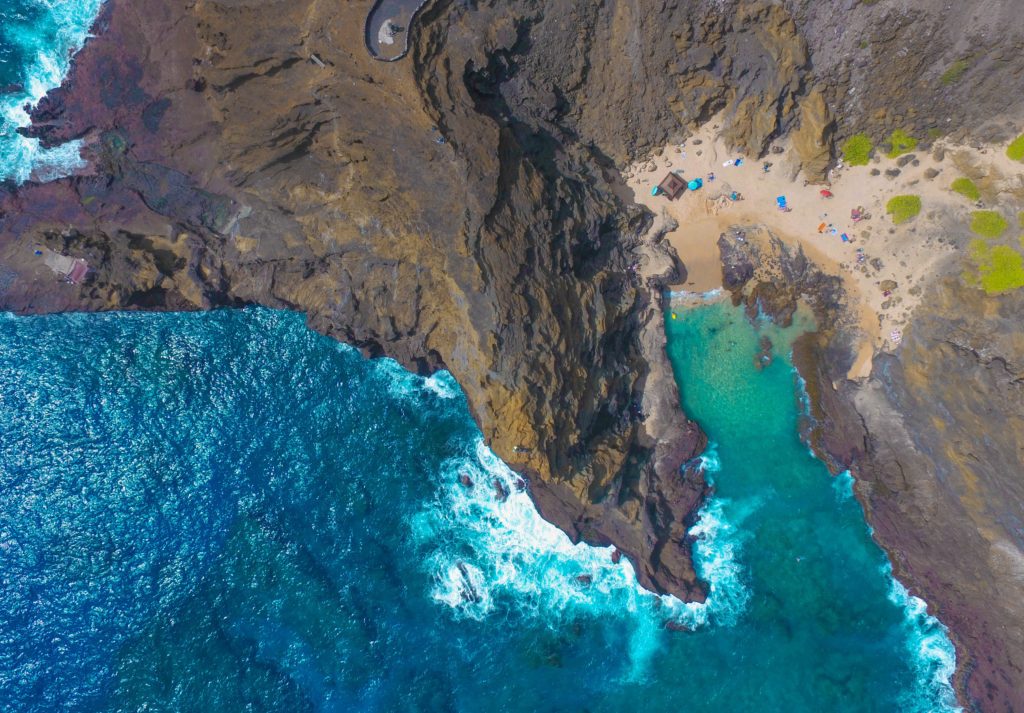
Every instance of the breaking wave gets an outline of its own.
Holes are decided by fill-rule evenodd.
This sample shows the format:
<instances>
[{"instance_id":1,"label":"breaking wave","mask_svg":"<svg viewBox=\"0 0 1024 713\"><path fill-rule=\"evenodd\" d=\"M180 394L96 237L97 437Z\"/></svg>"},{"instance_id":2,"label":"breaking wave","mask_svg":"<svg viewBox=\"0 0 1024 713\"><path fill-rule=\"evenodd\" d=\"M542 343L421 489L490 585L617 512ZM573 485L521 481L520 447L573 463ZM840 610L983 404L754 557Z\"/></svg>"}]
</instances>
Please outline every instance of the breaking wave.
<instances>
[{"instance_id":1,"label":"breaking wave","mask_svg":"<svg viewBox=\"0 0 1024 713\"><path fill-rule=\"evenodd\" d=\"M510 609L538 619L554 628L573 616L608 617L631 617L630 649L631 677L643 677L650 659L661 645L661 631L669 620L678 628L694 629L711 624L725 626L734 625L749 597L737 559L739 544L737 528L724 516L726 502L714 499L706 503L690 533L694 540L694 562L698 575L709 584L709 598L703 603L685 603L674 597L652 594L638 585L635 570L627 558L618 556L614 547L599 547L572 542L566 534L541 517L528 493L525 481L511 470L479 439L464 456L450 459L440 474L446 483L437 501L413 517L410 524L414 543L422 550L424 564L433 579L432 600L451 609L454 617L481 620L493 615L505 616ZM713 447L703 457L709 469L718 466Z\"/></svg>"},{"instance_id":2,"label":"breaking wave","mask_svg":"<svg viewBox=\"0 0 1024 713\"><path fill-rule=\"evenodd\" d=\"M85 164L80 156L81 141L73 141L51 149L43 149L37 140L21 136L16 129L29 123L29 115L24 106L36 104L50 89L60 85L70 68L72 55L86 42L91 26L104 0L71 0L64 2L49 0L21 0L20 4L0 10L3 27L0 31L0 42L11 47L22 62L12 91L0 94L0 179L9 179L20 183L30 179L47 180L69 174Z\"/></svg>"},{"instance_id":3,"label":"breaking wave","mask_svg":"<svg viewBox=\"0 0 1024 713\"><path fill-rule=\"evenodd\" d=\"M955 649L948 636L948 631L942 623L927 613L927 605L923 600L910 594L906 589L893 575L891 564L886 562L882 572L890 581L889 599L904 611L904 625L909 659L913 661L918 691L925 691L931 694L929 699L923 700L913 695L907 695L903 701L903 710L921 713L932 713L936 711L959 713L963 710L957 705L956 697L951 683L956 667Z\"/></svg>"}]
</instances>

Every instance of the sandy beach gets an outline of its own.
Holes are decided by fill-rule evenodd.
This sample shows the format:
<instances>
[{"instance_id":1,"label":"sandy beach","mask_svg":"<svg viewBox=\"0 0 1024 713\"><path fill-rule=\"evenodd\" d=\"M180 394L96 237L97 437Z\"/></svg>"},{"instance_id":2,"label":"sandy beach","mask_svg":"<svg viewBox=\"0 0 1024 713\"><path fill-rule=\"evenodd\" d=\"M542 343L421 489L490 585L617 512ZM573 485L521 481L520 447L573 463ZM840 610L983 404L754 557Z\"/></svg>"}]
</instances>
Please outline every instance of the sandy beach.
<instances>
[{"instance_id":1,"label":"sandy beach","mask_svg":"<svg viewBox=\"0 0 1024 713\"><path fill-rule=\"evenodd\" d=\"M1008 159L1003 146L956 146L937 142L928 152L916 151L899 158L888 159L878 148L869 166L836 166L825 185L807 183L786 141L761 160L730 151L717 136L718 123L711 122L685 142L669 145L631 166L623 174L632 198L657 215L657 228L677 224L666 236L688 269L686 283L673 288L701 293L721 286L721 270L717 245L718 236L732 226L762 226L790 245L798 245L822 270L841 277L849 300L847 307L860 325L861 345L849 378L867 377L875 351L896 346L909 326L926 284L944 273L963 270L964 245L972 210L997 208L1000 202L1020 202L1024 188L1021 165ZM886 204L894 195L919 195L923 204L919 216L897 226L886 213ZM687 180L702 178L703 186L697 191L687 190L674 200L651 192L670 170ZM952 181L962 176L971 177L991 202L977 204L949 189ZM778 209L777 198L785 196L787 211ZM859 208L864 217L857 222L850 216Z\"/></svg>"}]
</instances>

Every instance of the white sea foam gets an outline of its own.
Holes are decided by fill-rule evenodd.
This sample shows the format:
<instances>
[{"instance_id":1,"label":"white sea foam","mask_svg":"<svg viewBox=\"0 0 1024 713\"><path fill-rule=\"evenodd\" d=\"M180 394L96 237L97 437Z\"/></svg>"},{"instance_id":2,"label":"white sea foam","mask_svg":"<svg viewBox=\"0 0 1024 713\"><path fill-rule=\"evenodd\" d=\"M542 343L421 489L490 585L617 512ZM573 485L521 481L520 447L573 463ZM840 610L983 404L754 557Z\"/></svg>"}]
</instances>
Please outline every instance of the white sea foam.
<instances>
[{"instance_id":1,"label":"white sea foam","mask_svg":"<svg viewBox=\"0 0 1024 713\"><path fill-rule=\"evenodd\" d=\"M444 399L449 399L458 397L461 393L461 389L455 379L446 371L441 371L423 379L423 388Z\"/></svg>"},{"instance_id":2,"label":"white sea foam","mask_svg":"<svg viewBox=\"0 0 1024 713\"><path fill-rule=\"evenodd\" d=\"M691 533L696 539L694 557L696 571L709 585L709 597L705 603L685 603L672 596L657 596L639 586L633 566L624 556L617 564L613 559L614 548L572 543L566 534L540 517L520 478L489 450L480 438L465 456L451 459L441 471L444 482L438 500L411 520L412 537L425 554L425 564L434 579L432 599L451 608L454 615L478 620L514 607L553 626L566 615L631 616L629 679L642 678L661 643L664 622L670 619L691 630L709 624L732 625L745 607L748 595L737 559L739 543L736 527L725 518L726 501L712 499L705 505ZM717 467L717 456L712 447L703 457L709 468ZM473 486L462 484L467 477Z\"/></svg>"},{"instance_id":3,"label":"white sea foam","mask_svg":"<svg viewBox=\"0 0 1024 713\"><path fill-rule=\"evenodd\" d=\"M845 470L833 477L832 486L838 500L841 501L852 499L854 494L853 490L854 484L853 476L849 470Z\"/></svg>"},{"instance_id":4,"label":"white sea foam","mask_svg":"<svg viewBox=\"0 0 1024 713\"><path fill-rule=\"evenodd\" d=\"M25 104L35 105L49 90L63 82L71 63L71 57L84 43L88 36L89 29L99 10L103 0L70 0L65 2L35 1L43 17L31 25L11 26L9 36L24 56L33 57L27 68L23 91L0 96L0 177L21 182L29 179L48 180L71 173L85 164L80 156L81 141L73 141L52 149L43 149L38 141L21 136L15 129L29 124L29 116L24 108Z\"/></svg>"},{"instance_id":5,"label":"white sea foam","mask_svg":"<svg viewBox=\"0 0 1024 713\"><path fill-rule=\"evenodd\" d=\"M668 291L668 296L671 298L695 298L695 297L707 300L712 300L724 294L722 288L715 288L704 292L688 291L686 290Z\"/></svg>"},{"instance_id":6,"label":"white sea foam","mask_svg":"<svg viewBox=\"0 0 1024 713\"><path fill-rule=\"evenodd\" d=\"M440 371L428 377L421 377L409 371L396 361L389 358L380 358L378 362L378 369L386 382L389 393L395 397L404 398L411 398L418 397L426 391L443 399L454 399L462 394L461 388L452 375L446 371Z\"/></svg>"},{"instance_id":7,"label":"white sea foam","mask_svg":"<svg viewBox=\"0 0 1024 713\"><path fill-rule=\"evenodd\" d=\"M956 668L955 650L949 638L947 628L934 617L928 614L926 603L918 597L909 594L905 587L893 576L891 565L887 562L883 567L883 573L890 581L889 599L904 611L904 627L909 657L914 663L916 678L916 694L906 696L902 710L924 713L958 713L963 710L958 706L951 681ZM921 691L929 692L928 698L921 700Z\"/></svg>"},{"instance_id":8,"label":"white sea foam","mask_svg":"<svg viewBox=\"0 0 1024 713\"><path fill-rule=\"evenodd\" d=\"M721 464L717 448L717 443L710 441L699 458L706 478L709 483L713 482L712 474L717 474L721 469Z\"/></svg>"}]
</instances>

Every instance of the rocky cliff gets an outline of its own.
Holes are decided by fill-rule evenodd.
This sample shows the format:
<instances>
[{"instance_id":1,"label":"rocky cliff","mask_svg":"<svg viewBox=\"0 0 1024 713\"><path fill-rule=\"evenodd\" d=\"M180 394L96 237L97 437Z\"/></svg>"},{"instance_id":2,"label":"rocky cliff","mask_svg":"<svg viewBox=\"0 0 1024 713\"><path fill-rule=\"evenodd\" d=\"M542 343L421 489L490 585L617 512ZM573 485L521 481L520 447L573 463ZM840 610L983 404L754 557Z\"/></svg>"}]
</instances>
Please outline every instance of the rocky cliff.
<instances>
[{"instance_id":1,"label":"rocky cliff","mask_svg":"<svg viewBox=\"0 0 1024 713\"><path fill-rule=\"evenodd\" d=\"M618 545L633 561L645 586L695 600L704 596L682 536L705 491L700 472L678 473L703 448L703 436L682 414L661 346L658 286L684 269L649 229L650 216L616 196L617 167L723 111L725 136L753 154L789 131L808 171L822 172L834 154L833 139L859 130L1007 133L1000 117L1020 110L1021 97L1001 89L1024 68L1019 14L1010 0L947 7L945 0L819 3L763 0L432 2L412 27L409 57L392 65L373 61L363 47L363 23L370 2L322 3L311 0L108 0L93 38L79 56L70 79L37 106L29 132L49 145L81 137L90 168L69 179L6 189L0 201L0 307L22 312L76 309L200 309L252 303L305 311L313 328L424 372L447 367L462 385L473 413L493 450L528 477L542 513L575 537ZM879 536L918 590L939 604L950 583L922 574L957 542L944 534L953 510ZM1021 688L1021 670L995 657L987 670L968 626L976 609L952 619L974 702L993 711ZM821 388L820 398L841 422L870 431L835 459L862 458L865 482L884 483L897 465L885 456L869 419L857 420L847 396ZM57 281L38 253L48 250L86 259L92 271L81 285ZM872 518L892 523L907 499L876 486L866 498ZM882 388L900 413L899 385L924 380L892 367ZM934 439L939 427L923 417L906 427ZM1000 639L1014 619L996 619L986 635ZM969 352L950 347L949 358L978 369ZM957 82L941 81L952 62L965 63ZM630 267L639 262L656 277L644 283ZM936 463L953 457L929 440ZM986 422L962 421L979 439ZM976 574L992 576L993 559ZM942 402L925 399L922 414Z\"/></svg>"},{"instance_id":2,"label":"rocky cliff","mask_svg":"<svg viewBox=\"0 0 1024 713\"><path fill-rule=\"evenodd\" d=\"M1024 395L1022 374L1024 298L1018 291L996 298L949 276L933 285L899 351L876 356L871 378L860 384L844 379L854 355L840 281L816 269L801 252L751 227L743 240L724 234L720 240L725 280L735 300L786 323L800 301L814 309L821 330L797 340L793 359L805 380L812 408L804 436L835 473L849 468L856 476L856 489L878 542L890 552L896 576L927 597L932 609L950 629L960 657L957 686L971 710L1014 711L1022 708L1020 681L1024 664L1024 601L1019 595L1024 577L1024 543L1021 539L1024 447Z\"/></svg>"},{"instance_id":3,"label":"rocky cliff","mask_svg":"<svg viewBox=\"0 0 1024 713\"><path fill-rule=\"evenodd\" d=\"M845 387L847 400L853 402L864 428L864 456L858 459L858 487L878 540L893 553L895 571L916 585L950 629L963 656L961 675L972 709L991 711L1024 710L1024 508L1024 332L1024 297L1019 292L992 298L952 277L934 286L898 354L879 358L868 383L859 388Z\"/></svg>"}]
</instances>

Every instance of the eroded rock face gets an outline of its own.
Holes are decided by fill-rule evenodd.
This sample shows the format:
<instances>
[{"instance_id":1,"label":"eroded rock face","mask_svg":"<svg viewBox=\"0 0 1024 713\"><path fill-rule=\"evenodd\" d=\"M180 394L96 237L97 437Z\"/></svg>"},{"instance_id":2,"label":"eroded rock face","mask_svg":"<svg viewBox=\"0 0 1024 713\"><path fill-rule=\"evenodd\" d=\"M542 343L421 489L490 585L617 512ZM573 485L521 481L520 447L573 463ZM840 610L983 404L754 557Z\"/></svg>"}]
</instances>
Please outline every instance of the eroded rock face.
<instances>
[{"instance_id":1,"label":"eroded rock face","mask_svg":"<svg viewBox=\"0 0 1024 713\"><path fill-rule=\"evenodd\" d=\"M878 358L869 383L852 398L867 430L867 452L858 469L859 485L879 542L895 551L895 567L924 592L942 620L950 627L960 651L968 652L967 687L970 701L982 711L1024 710L1024 688L1020 686L1024 660L1024 546L1021 504L1024 500L1024 405L1024 297L1018 292L992 298L951 278L930 291L896 357Z\"/></svg>"},{"instance_id":2,"label":"eroded rock face","mask_svg":"<svg viewBox=\"0 0 1024 713\"><path fill-rule=\"evenodd\" d=\"M992 298L951 276L931 289L897 353L877 356L871 378L861 385L844 379L853 357L850 327L843 324L839 306L844 299L837 278L822 274L798 251L751 229L721 236L719 244L734 300L786 322L800 300L812 306L822 329L799 339L794 346L794 361L806 383L811 410L803 435L834 473L850 468L856 477L856 490L877 540L891 555L897 576L928 601L933 613L949 627L960 658L957 686L970 709L990 711L1020 710L1024 705L1020 683L1024 662L1024 599L1020 595L1024 572L1024 541L1021 536L1024 496L1024 375L1024 297L1018 292Z\"/></svg>"},{"instance_id":3,"label":"eroded rock face","mask_svg":"<svg viewBox=\"0 0 1024 713\"><path fill-rule=\"evenodd\" d=\"M649 217L616 197L614 166L704 118L683 110L701 97L728 114L726 128L740 145L761 149L795 117L808 50L782 7L759 2L737 4L735 13L710 12L701 1L667 8L660 14L625 3L601 6L583 2L444 4L427 7L416 23L410 60L393 66L373 62L361 47L364 3L334 7L312 2L111 0L70 81L42 101L27 132L51 146L75 137L87 140L91 174L12 192L3 200L0 251L15 273L2 306L21 311L77 309L196 309L253 303L305 311L313 328L424 372L447 367L459 381L490 446L511 465L529 475L542 513L575 537L614 543L633 560L645 586L699 601L704 595L682 537L705 492L700 473L679 473L704 447L703 435L681 415L661 345L657 282L643 285L628 268L640 259L659 261L665 279L678 274L678 266L647 232ZM55 285L28 248L38 243L87 260L93 273L85 286ZM713 58L698 71L677 60L682 41L689 52Z\"/></svg>"},{"instance_id":4,"label":"eroded rock face","mask_svg":"<svg viewBox=\"0 0 1024 713\"><path fill-rule=\"evenodd\" d=\"M652 271L673 279L681 268L648 231L649 217L615 197L598 147L573 136L540 76L523 69L533 16L508 8L472 12L441 5L421 17L414 60L397 66L373 62L360 47L361 5L329 6L317 3L114 1L104 10L102 32L80 55L71 81L42 103L30 132L50 144L84 136L92 174L10 192L2 200L0 251L12 271L2 306L19 311L82 309L197 309L254 303L305 311L313 328L424 372L446 367L457 377L489 445L512 466L528 475L542 513L576 538L619 545L647 587L699 602L706 594L691 565L685 531L705 492L700 472L680 472L704 447L703 434L683 417L661 344L658 291L627 268L642 258L659 264ZM92 277L81 287L56 282L33 253L38 243L88 260Z\"/></svg>"},{"instance_id":5,"label":"eroded rock face","mask_svg":"<svg viewBox=\"0 0 1024 713\"><path fill-rule=\"evenodd\" d=\"M117 309L199 309L255 303L304 311L313 327L375 355L386 354L421 372L447 367L462 384L474 416L495 452L527 476L543 514L575 537L616 545L633 560L644 585L697 601L705 596L682 537L705 492L701 474L683 468L703 449L704 437L682 414L665 355L656 279L643 284L629 268L638 261L667 281L684 270L649 228L651 217L616 197L616 168L722 111L722 131L742 150L757 153L790 129L807 170L821 172L832 155L831 132L956 129L1020 108L1020 93L1008 92L1024 61L1019 50L1020 14L1011 0L987 4L988 18L973 19L970 3L948 9L946 0L914 0L897 4L691 0L673 3L510 0L429 4L413 28L409 58L394 64L374 62L363 49L363 22L371 3L300 0L108 0L93 38L78 57L71 79L41 103L27 132L49 145L84 138L91 168L78 177L3 191L0 201L0 308L23 312ZM900 525L895 513L925 506L945 490L871 486L868 512L884 545L907 556L896 562L954 628L975 700L992 711L1024 687L1007 628L1021 617L979 595L955 610L961 580L944 558L961 541L953 506ZM842 363L844 347L823 336L804 350L819 422L837 426L817 431L836 468L863 458L868 482L890 483L895 461L877 458L847 393L823 364ZM81 286L59 282L34 252L43 246L87 260L92 274ZM970 548L979 581L1012 559L1012 525L998 524L999 546ZM784 278L760 289L756 298L781 310L794 298L793 282L817 274L799 255ZM926 464L955 462L938 444L939 426L922 418L904 421ZM902 393L926 377L892 367L875 378L899 415L911 407ZM1018 497L992 466L974 469L981 499ZM963 428L961 442L981 437L984 424L950 402L945 433ZM962 83L942 84L938 75L969 46L977 49ZM972 369L971 352L950 348L944 367ZM736 255L734 281L751 280L742 256ZM1010 461L1020 456L1009 441L997 442ZM996 517L975 507L977 523ZM994 361L977 374L994 378ZM998 32L981 32L990 17Z\"/></svg>"}]
</instances>

